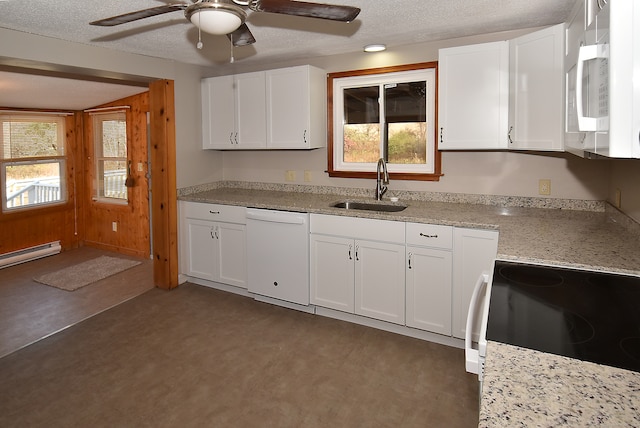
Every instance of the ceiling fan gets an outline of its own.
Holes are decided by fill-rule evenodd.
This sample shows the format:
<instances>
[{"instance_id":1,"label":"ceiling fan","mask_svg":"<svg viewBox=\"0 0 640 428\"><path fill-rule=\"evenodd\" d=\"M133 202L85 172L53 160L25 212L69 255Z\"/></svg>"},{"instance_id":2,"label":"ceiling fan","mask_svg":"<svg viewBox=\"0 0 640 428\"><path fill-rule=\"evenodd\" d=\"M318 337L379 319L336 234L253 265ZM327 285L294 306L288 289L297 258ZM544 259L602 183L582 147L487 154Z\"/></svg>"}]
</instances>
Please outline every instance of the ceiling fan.
<instances>
[{"instance_id":1,"label":"ceiling fan","mask_svg":"<svg viewBox=\"0 0 640 428\"><path fill-rule=\"evenodd\" d=\"M177 11L183 11L186 18L201 30L207 33L219 35L226 35L231 41L233 46L244 46L254 43L255 39L245 22L247 16L246 7L253 12L264 12L324 19L345 22L350 22L356 18L361 9L355 7L288 0L191 0L193 4L183 3L175 3L132 12L91 22L90 25L103 26L114 26L166 13Z\"/></svg>"}]
</instances>

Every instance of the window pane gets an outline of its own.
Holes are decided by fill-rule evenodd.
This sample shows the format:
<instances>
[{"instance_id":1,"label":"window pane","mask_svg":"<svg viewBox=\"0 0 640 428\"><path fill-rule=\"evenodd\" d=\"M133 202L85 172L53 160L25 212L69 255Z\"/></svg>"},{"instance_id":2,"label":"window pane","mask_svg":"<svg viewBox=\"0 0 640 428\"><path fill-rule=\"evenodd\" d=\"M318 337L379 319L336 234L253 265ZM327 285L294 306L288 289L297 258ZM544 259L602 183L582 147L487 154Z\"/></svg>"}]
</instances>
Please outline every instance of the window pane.
<instances>
[{"instance_id":1,"label":"window pane","mask_svg":"<svg viewBox=\"0 0 640 428\"><path fill-rule=\"evenodd\" d=\"M101 187L102 191L100 195L101 197L112 198L127 199L127 188L125 187L126 173L126 161L99 161L98 164L100 169L99 174L101 182Z\"/></svg>"},{"instance_id":2,"label":"window pane","mask_svg":"<svg viewBox=\"0 0 640 428\"><path fill-rule=\"evenodd\" d=\"M102 133L103 153L103 157L110 157L127 158L126 129L126 121L122 113L123 119L119 120L106 120L102 121Z\"/></svg>"},{"instance_id":3,"label":"window pane","mask_svg":"<svg viewBox=\"0 0 640 428\"><path fill-rule=\"evenodd\" d=\"M343 134L344 138L343 161L349 163L365 163L376 162L380 157L379 94L379 86L368 86L366 87L350 88L344 89L344 124Z\"/></svg>"},{"instance_id":4,"label":"window pane","mask_svg":"<svg viewBox=\"0 0 640 428\"><path fill-rule=\"evenodd\" d=\"M59 138L62 133L63 127L59 119L45 120L40 121L36 118L32 119L17 119L8 118L2 120L2 150L1 154L3 159L11 159L35 157L41 157L62 156L64 153L64 145L59 142Z\"/></svg>"},{"instance_id":5,"label":"window pane","mask_svg":"<svg viewBox=\"0 0 640 428\"><path fill-rule=\"evenodd\" d=\"M64 201L61 186L61 173L64 169L64 161L50 162L10 164L5 164L5 174L6 180L5 184L6 208L14 208L42 204L58 202Z\"/></svg>"},{"instance_id":6,"label":"window pane","mask_svg":"<svg viewBox=\"0 0 640 428\"><path fill-rule=\"evenodd\" d=\"M426 119L426 81L421 81L413 82L386 84L384 88L385 96L385 118L388 124L388 145L387 150L389 163L396 164L425 164L427 147L426 130L427 126Z\"/></svg>"}]
</instances>

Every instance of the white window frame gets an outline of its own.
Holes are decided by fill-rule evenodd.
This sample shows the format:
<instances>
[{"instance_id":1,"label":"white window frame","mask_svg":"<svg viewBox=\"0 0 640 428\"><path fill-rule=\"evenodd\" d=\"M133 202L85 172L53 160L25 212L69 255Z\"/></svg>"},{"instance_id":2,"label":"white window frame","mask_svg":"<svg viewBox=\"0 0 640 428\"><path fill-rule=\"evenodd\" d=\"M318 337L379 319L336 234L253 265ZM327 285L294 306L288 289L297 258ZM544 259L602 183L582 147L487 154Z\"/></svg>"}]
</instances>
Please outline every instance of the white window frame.
<instances>
[{"instance_id":1,"label":"white window frame","mask_svg":"<svg viewBox=\"0 0 640 428\"><path fill-rule=\"evenodd\" d=\"M107 161L120 161L125 163L125 179L127 174L129 150L128 131L128 127L125 110L113 110L105 112L95 112L91 113L93 124L94 158L94 167L93 200L99 202L120 205L128 205L129 201L129 195L128 188L125 186L125 197L123 198L104 196L104 183L101 179L100 169L100 164ZM127 128L125 132L126 143L125 143L127 152L125 157L110 157L104 156L103 150L104 144L102 138L102 123L111 120L121 120L124 119Z\"/></svg>"},{"instance_id":2,"label":"white window frame","mask_svg":"<svg viewBox=\"0 0 640 428\"><path fill-rule=\"evenodd\" d=\"M426 114L427 130L426 134L427 156L427 162L421 165L411 164L387 164L389 173L430 174L435 174L435 133L436 85L436 68L426 68L424 69L335 78L333 82L333 168L337 171L345 171L362 172L375 171L376 163L347 163L343 161L344 157L344 90L347 89L368 86L379 86L381 95L386 84L426 81ZM384 130L385 112L384 100L382 96L379 103L380 113L380 127ZM381 137L380 146L380 152L382 156L384 142Z\"/></svg>"},{"instance_id":3,"label":"white window frame","mask_svg":"<svg viewBox=\"0 0 640 428\"><path fill-rule=\"evenodd\" d=\"M0 177L2 185L0 191L2 198L2 212L7 213L34 209L65 204L68 202L67 181L66 128L66 113L46 112L6 112L0 111L0 125L6 122L34 122L38 123L49 122L57 124L57 149L58 155L31 157L24 157L12 158L6 150L4 142L3 126L0 126ZM6 187L7 179L7 166L38 165L39 164L58 164L59 178L59 199L55 200L10 207L8 205L8 196Z\"/></svg>"}]
</instances>

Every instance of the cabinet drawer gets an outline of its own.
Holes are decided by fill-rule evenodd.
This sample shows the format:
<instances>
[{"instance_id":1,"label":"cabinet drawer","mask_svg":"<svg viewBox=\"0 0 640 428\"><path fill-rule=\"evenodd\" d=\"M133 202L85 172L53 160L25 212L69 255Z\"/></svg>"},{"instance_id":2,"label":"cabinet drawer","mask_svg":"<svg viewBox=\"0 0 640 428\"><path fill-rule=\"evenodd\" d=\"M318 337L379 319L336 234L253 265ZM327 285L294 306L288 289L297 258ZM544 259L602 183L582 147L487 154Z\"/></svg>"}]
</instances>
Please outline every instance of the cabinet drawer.
<instances>
[{"instance_id":1,"label":"cabinet drawer","mask_svg":"<svg viewBox=\"0 0 640 428\"><path fill-rule=\"evenodd\" d=\"M245 214L246 208L241 206L236 206L215 204L188 202L182 202L182 216L188 218L215 221L227 222L231 223L246 224L246 216Z\"/></svg>"},{"instance_id":2,"label":"cabinet drawer","mask_svg":"<svg viewBox=\"0 0 640 428\"><path fill-rule=\"evenodd\" d=\"M313 233L361 239L365 239L386 242L404 243L405 226L404 222L373 219L369 219L341 216L337 216L317 214L312 214L310 222L310 231Z\"/></svg>"},{"instance_id":3,"label":"cabinet drawer","mask_svg":"<svg viewBox=\"0 0 640 428\"><path fill-rule=\"evenodd\" d=\"M406 223L406 241L407 245L413 245L444 249L452 249L453 237L453 227L451 226L436 225L416 223Z\"/></svg>"}]
</instances>

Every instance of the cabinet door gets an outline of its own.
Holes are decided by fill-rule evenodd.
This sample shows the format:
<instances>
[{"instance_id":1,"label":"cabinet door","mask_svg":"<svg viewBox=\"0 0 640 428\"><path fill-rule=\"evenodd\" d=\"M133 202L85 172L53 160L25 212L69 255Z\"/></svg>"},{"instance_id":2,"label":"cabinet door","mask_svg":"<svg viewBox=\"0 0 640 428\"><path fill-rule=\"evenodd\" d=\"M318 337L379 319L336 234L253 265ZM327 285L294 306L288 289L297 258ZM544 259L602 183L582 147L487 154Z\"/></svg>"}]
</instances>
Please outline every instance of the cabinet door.
<instances>
[{"instance_id":1,"label":"cabinet door","mask_svg":"<svg viewBox=\"0 0 640 428\"><path fill-rule=\"evenodd\" d=\"M377 242L361 240L355 240L355 313L361 315L398 324L404 325L405 319L405 270L404 266L405 256L405 249L404 245Z\"/></svg>"},{"instance_id":2,"label":"cabinet door","mask_svg":"<svg viewBox=\"0 0 640 428\"><path fill-rule=\"evenodd\" d=\"M235 147L235 142L237 139L235 123L235 101L234 76L223 76L213 78L203 79L201 85L202 107L203 145L203 149L230 149Z\"/></svg>"},{"instance_id":3,"label":"cabinet door","mask_svg":"<svg viewBox=\"0 0 640 428\"><path fill-rule=\"evenodd\" d=\"M406 325L411 327L451 336L451 298L452 276L452 251L437 250L411 246L407 246L406 295Z\"/></svg>"},{"instance_id":4,"label":"cabinet door","mask_svg":"<svg viewBox=\"0 0 640 428\"><path fill-rule=\"evenodd\" d=\"M287 69L273 70L267 73L267 97L268 103L267 110L268 136L267 145L271 148L306 148L308 144L310 99L309 98L309 76L306 67L296 67Z\"/></svg>"},{"instance_id":5,"label":"cabinet door","mask_svg":"<svg viewBox=\"0 0 640 428\"><path fill-rule=\"evenodd\" d=\"M490 272L497 253L498 231L457 228L454 231L453 280L453 320L453 336L461 339L465 338L466 319L473 289L477 279L483 271ZM479 332L474 331L472 340L477 341ZM476 320L473 325L481 326L480 320ZM481 317L482 311L477 309L476 313Z\"/></svg>"},{"instance_id":6,"label":"cabinet door","mask_svg":"<svg viewBox=\"0 0 640 428\"><path fill-rule=\"evenodd\" d=\"M187 218L185 221L186 247L187 252L186 257L186 274L198 278L214 281L217 277L216 266L214 262L216 251L216 242L214 236L214 230L215 224L211 222Z\"/></svg>"},{"instance_id":7,"label":"cabinet door","mask_svg":"<svg viewBox=\"0 0 640 428\"><path fill-rule=\"evenodd\" d=\"M563 118L564 100L564 23L510 40L510 58L509 149L563 151L564 122Z\"/></svg>"},{"instance_id":8,"label":"cabinet door","mask_svg":"<svg viewBox=\"0 0 640 428\"><path fill-rule=\"evenodd\" d=\"M300 66L267 71L266 75L267 109L267 147L281 149L306 149L322 147L326 146L326 74L323 70L309 66Z\"/></svg>"},{"instance_id":9,"label":"cabinet door","mask_svg":"<svg viewBox=\"0 0 640 428\"><path fill-rule=\"evenodd\" d=\"M255 73L246 73L235 76L235 119L237 131L237 143L235 147L239 149L258 148L266 148L266 113L265 76L264 72L257 72ZM229 109L234 108L230 104Z\"/></svg>"},{"instance_id":10,"label":"cabinet door","mask_svg":"<svg viewBox=\"0 0 640 428\"><path fill-rule=\"evenodd\" d=\"M227 284L244 288L247 288L246 280L247 276L246 251L246 226L241 224L225 223L218 223L215 227L214 235L217 241L217 252L215 260L217 267L218 276L217 281Z\"/></svg>"},{"instance_id":11,"label":"cabinet door","mask_svg":"<svg viewBox=\"0 0 640 428\"><path fill-rule=\"evenodd\" d=\"M508 129L508 92L509 86L508 41L497 42L443 49L439 50L439 73L438 114L439 150L461 150L506 149L508 145L507 135Z\"/></svg>"},{"instance_id":12,"label":"cabinet door","mask_svg":"<svg viewBox=\"0 0 640 428\"><path fill-rule=\"evenodd\" d=\"M311 304L354 314L354 272L355 250L353 239L321 235L311 234L310 241L310 274Z\"/></svg>"}]
</instances>

